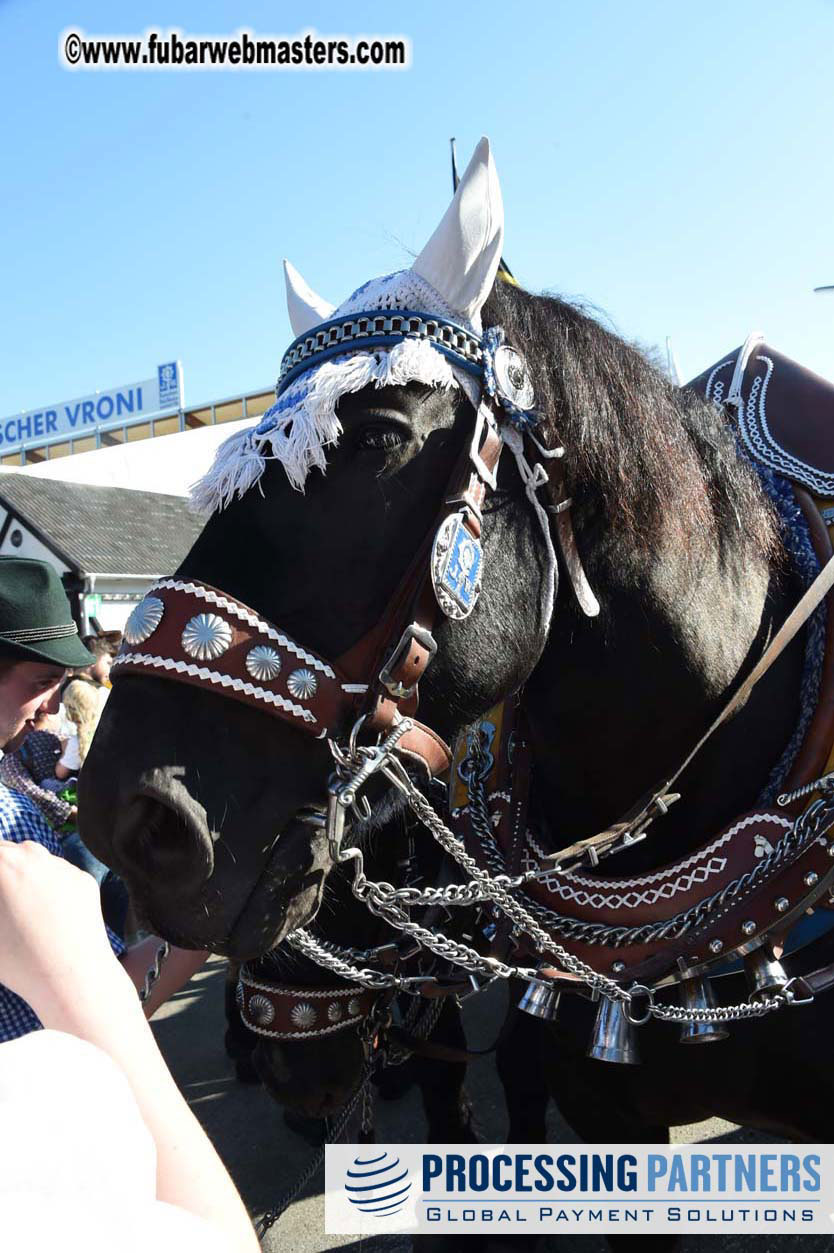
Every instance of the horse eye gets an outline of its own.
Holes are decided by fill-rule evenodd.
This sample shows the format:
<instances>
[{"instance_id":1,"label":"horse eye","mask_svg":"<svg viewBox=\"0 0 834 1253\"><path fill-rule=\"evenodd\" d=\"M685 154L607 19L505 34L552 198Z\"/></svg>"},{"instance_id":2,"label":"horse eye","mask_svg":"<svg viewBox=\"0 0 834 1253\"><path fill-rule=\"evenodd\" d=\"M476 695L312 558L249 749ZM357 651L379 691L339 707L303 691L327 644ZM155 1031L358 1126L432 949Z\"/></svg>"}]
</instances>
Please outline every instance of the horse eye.
<instances>
[{"instance_id":1,"label":"horse eye","mask_svg":"<svg viewBox=\"0 0 834 1253\"><path fill-rule=\"evenodd\" d=\"M401 446L405 441L404 433L398 428L389 424L366 425L358 434L356 444L357 448L369 450L389 450Z\"/></svg>"}]
</instances>

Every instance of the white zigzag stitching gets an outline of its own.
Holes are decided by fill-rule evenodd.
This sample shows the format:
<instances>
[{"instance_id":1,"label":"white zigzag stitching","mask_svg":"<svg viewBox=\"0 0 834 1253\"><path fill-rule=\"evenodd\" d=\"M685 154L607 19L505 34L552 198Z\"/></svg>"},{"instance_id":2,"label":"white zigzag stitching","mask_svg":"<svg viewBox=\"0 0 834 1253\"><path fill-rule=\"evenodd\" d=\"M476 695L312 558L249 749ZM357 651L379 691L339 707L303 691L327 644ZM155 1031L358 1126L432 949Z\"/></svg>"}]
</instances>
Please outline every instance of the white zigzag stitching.
<instances>
[{"instance_id":1,"label":"white zigzag stitching","mask_svg":"<svg viewBox=\"0 0 834 1253\"><path fill-rule=\"evenodd\" d=\"M312 655L253 614L209 589L194 584L172 579L163 579L156 582L149 590L166 589L186 592L225 609L261 632L298 657L330 678L335 678L335 674L331 667Z\"/></svg>"},{"instance_id":2,"label":"white zigzag stitching","mask_svg":"<svg viewBox=\"0 0 834 1253\"><path fill-rule=\"evenodd\" d=\"M714 386L714 381L716 376L719 372L727 367L733 368L735 359L729 358L716 366L709 376L705 390L705 399L710 400L717 404L721 403L721 396L716 390ZM721 389L723 393L723 384L721 384Z\"/></svg>"},{"instance_id":3,"label":"white zigzag stitching","mask_svg":"<svg viewBox=\"0 0 834 1253\"><path fill-rule=\"evenodd\" d=\"M765 376L758 374L753 378L746 403L739 408L739 427L745 442L754 454L773 470L788 477L798 478L803 484L823 495L829 495L834 488L834 475L821 471L783 449L773 437L766 417L766 398L768 385L774 370L773 359L763 355L757 358L757 364L762 363L766 368Z\"/></svg>"},{"instance_id":4,"label":"white zigzag stitching","mask_svg":"<svg viewBox=\"0 0 834 1253\"><path fill-rule=\"evenodd\" d=\"M179 660L146 654L128 654L118 657L112 665L132 664L162 668L202 679L224 687L230 687L237 691L276 706L308 722L315 723L317 720L312 712L293 703L282 696L226 674Z\"/></svg>"},{"instance_id":5,"label":"white zigzag stitching","mask_svg":"<svg viewBox=\"0 0 834 1253\"><path fill-rule=\"evenodd\" d=\"M573 899L580 904L591 904L596 908L633 908L642 904L653 904L659 899L669 899L677 893L688 890L696 882L705 882L708 877L721 871L726 863L726 859L712 856L701 868L702 874L698 876L698 862L712 854L739 832L751 824L762 821L770 821L788 830L792 825L789 819L769 814L754 814L746 817L708 846L672 868L680 876L674 880L668 880L669 870L637 878L613 882L584 878L565 871L562 880L570 880L569 884L561 883L550 876L542 877L541 881L551 891L567 900ZM614 888L620 889L644 887L653 883L661 883L654 891L634 894L631 901L620 895L602 896L599 889ZM594 894L572 890L574 885L595 889ZM679 873L695 866L688 876Z\"/></svg>"},{"instance_id":6,"label":"white zigzag stitching","mask_svg":"<svg viewBox=\"0 0 834 1253\"><path fill-rule=\"evenodd\" d=\"M579 905L589 905L595 909L632 909L655 904L659 900L667 900L680 893L687 891L696 883L705 883L708 878L722 871L726 865L726 858L714 857L704 864L693 868L689 874L684 874L675 879L643 892L606 894L598 890L589 892L582 889L576 889L569 883L551 883L549 876L541 880L550 892L564 900L573 900Z\"/></svg>"},{"instance_id":7,"label":"white zigzag stitching","mask_svg":"<svg viewBox=\"0 0 834 1253\"><path fill-rule=\"evenodd\" d=\"M281 1039L309 1039L327 1035L353 1025L362 1021L361 1015L353 1018L347 1018L331 1026L311 1030L291 1032L282 1032L275 1029L262 1028L247 1019L245 1024L248 1029L267 1037Z\"/></svg>"}]
</instances>

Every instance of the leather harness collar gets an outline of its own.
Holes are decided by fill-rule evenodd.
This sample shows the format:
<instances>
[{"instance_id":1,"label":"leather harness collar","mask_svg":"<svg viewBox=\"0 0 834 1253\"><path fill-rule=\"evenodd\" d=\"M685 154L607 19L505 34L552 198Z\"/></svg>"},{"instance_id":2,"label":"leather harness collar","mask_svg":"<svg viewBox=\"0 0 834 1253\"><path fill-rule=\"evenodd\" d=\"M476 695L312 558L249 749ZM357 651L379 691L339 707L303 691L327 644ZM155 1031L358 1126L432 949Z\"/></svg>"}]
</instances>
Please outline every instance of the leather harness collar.
<instances>
[{"instance_id":1,"label":"leather harness collar","mask_svg":"<svg viewBox=\"0 0 834 1253\"><path fill-rule=\"evenodd\" d=\"M769 941L778 949L789 931L810 908L824 904L834 884L834 839L823 832L785 859L768 859L812 800L806 787L834 765L834 612L826 618L826 645L818 704L803 743L784 785L784 793L807 792L773 808L759 808L742 814L692 853L646 874L611 879L582 871L597 866L600 857L638 837L654 803L670 800L671 785L694 754L639 812L610 830L554 854L542 847L526 825L532 761L524 716L523 693L496 706L457 748L450 791L451 816L470 852L490 874L541 873L524 887L543 925L576 957L622 985L673 982L726 963L728 956L749 952ZM487 748L486 768L478 782L491 808L488 831L471 806L464 776L473 763L472 746L475 737ZM832 547L826 526L812 498L800 488L793 489L806 518L820 565L831 569ZM834 965L805 978L808 987L834 986ZM492 952L507 955L507 929L499 926ZM710 730L714 730L740 701L736 696Z\"/></svg>"}]
</instances>

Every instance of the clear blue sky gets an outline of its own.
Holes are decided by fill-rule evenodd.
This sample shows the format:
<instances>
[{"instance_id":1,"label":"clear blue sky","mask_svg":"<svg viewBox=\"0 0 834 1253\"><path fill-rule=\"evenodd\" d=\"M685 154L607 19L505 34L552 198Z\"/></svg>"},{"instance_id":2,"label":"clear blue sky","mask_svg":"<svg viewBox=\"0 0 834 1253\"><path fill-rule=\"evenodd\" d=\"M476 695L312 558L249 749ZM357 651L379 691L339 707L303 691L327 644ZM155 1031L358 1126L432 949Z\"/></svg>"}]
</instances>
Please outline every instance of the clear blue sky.
<instances>
[{"instance_id":1,"label":"clear blue sky","mask_svg":"<svg viewBox=\"0 0 834 1253\"><path fill-rule=\"evenodd\" d=\"M813 285L834 282L834 125L834 4L829 0L708 0L697 5L663 0L553 0L517 3L424 0L421 4L172 3L0 0L0 104L3 120L1 268L4 312L0 357L0 416L149 376L157 364L179 356L183 363L190 404L270 384L289 336L279 261L286 254L320 293L337 303L363 280L407 264L435 226L449 197L448 137L456 134L461 165L482 133L493 140L506 208L506 259L525 286L589 300L628 338L659 346L671 335L684 377L691 377L758 328L774 345L834 380L834 295L811 295ZM259 33L406 34L413 42L413 68L405 72L70 73L58 64L58 32L71 24L91 34L129 34L152 25L228 35L244 24Z\"/></svg>"}]
</instances>

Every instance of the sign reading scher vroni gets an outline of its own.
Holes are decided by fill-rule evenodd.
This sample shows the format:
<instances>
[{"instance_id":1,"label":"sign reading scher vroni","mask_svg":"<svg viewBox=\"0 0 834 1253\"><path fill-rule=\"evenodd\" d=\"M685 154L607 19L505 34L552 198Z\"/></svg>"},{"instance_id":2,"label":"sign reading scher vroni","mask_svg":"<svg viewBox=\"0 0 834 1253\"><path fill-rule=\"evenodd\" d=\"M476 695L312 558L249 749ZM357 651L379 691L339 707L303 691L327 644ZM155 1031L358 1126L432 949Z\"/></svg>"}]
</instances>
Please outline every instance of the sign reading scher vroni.
<instances>
[{"instance_id":1,"label":"sign reading scher vroni","mask_svg":"<svg viewBox=\"0 0 834 1253\"><path fill-rule=\"evenodd\" d=\"M182 372L180 363L175 361L158 366L154 377L135 383L126 384L79 398L27 411L0 421L0 453L12 452L23 446L93 433L97 427L147 416L165 410L182 408Z\"/></svg>"}]
</instances>

